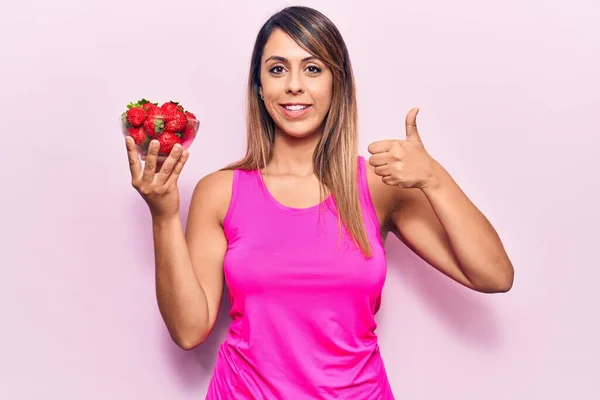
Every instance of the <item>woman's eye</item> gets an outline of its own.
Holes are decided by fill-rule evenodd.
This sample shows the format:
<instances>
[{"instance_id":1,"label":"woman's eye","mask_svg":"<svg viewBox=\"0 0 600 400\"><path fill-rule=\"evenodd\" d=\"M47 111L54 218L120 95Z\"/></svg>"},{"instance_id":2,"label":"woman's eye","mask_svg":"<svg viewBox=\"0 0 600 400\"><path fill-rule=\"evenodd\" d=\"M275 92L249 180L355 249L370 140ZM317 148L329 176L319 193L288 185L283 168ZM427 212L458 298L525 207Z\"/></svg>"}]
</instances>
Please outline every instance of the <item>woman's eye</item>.
<instances>
[{"instance_id":1,"label":"woman's eye","mask_svg":"<svg viewBox=\"0 0 600 400\"><path fill-rule=\"evenodd\" d=\"M270 73L278 75L278 74L282 74L284 71L284 67L280 66L275 66L269 69ZM321 72L321 68L320 68L316 66L310 66L305 69L311 74L317 74Z\"/></svg>"},{"instance_id":2,"label":"woman's eye","mask_svg":"<svg viewBox=\"0 0 600 400\"><path fill-rule=\"evenodd\" d=\"M270 69L269 72L273 73L278 74L282 73L283 67L279 66L275 66Z\"/></svg>"}]
</instances>

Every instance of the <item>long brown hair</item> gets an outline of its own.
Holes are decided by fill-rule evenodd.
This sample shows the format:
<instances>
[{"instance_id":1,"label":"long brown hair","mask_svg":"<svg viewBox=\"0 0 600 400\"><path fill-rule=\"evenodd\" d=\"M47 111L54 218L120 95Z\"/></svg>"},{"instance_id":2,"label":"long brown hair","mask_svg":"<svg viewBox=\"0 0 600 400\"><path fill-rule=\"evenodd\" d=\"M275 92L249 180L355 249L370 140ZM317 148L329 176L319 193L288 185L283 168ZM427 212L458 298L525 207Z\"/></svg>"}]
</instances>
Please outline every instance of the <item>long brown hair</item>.
<instances>
[{"instance_id":1,"label":"long brown hair","mask_svg":"<svg viewBox=\"0 0 600 400\"><path fill-rule=\"evenodd\" d=\"M332 70L333 80L333 89L331 106L324 122L323 133L313 155L313 166L315 174L320 182L322 195L326 186L336 203L339 225L343 224L365 256L370 257L372 252L363 222L357 182L357 158L358 154L357 117L357 107L354 78L347 47L340 33L334 24L320 12L308 7L300 6L290 6L276 13L267 20L258 33L253 50L248 81L246 105L247 131L247 151L243 159L228 166L224 169L256 170L264 168L271 159L273 152L275 132L275 125L260 97L259 90L261 86L260 69L264 48L272 32L276 29L282 30L304 49L322 61Z\"/></svg>"}]
</instances>

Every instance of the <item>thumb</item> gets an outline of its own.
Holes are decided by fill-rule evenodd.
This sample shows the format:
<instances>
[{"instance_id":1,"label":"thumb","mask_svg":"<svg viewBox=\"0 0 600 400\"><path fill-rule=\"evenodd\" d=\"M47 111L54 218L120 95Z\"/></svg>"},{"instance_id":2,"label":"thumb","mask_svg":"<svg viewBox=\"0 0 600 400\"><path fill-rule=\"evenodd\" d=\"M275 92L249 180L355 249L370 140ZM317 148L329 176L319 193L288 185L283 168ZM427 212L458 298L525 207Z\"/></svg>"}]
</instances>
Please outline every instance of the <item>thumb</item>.
<instances>
[{"instance_id":1,"label":"thumb","mask_svg":"<svg viewBox=\"0 0 600 400\"><path fill-rule=\"evenodd\" d=\"M406 117L405 123L406 129L406 140L412 140L421 141L417 128L416 122L416 118L419 111L419 109L415 107L410 110Z\"/></svg>"}]
</instances>

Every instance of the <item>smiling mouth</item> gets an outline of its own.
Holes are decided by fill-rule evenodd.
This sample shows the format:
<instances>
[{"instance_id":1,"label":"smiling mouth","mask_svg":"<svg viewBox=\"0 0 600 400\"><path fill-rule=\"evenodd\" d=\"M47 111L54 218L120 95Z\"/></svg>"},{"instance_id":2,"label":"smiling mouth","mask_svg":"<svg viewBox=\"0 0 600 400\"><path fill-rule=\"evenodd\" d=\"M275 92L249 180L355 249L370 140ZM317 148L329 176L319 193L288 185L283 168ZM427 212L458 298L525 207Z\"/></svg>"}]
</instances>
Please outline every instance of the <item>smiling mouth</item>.
<instances>
[{"instance_id":1,"label":"smiling mouth","mask_svg":"<svg viewBox=\"0 0 600 400\"><path fill-rule=\"evenodd\" d=\"M311 106L307 104L282 104L281 106L287 110L287 111L294 112L299 112L304 110Z\"/></svg>"}]
</instances>

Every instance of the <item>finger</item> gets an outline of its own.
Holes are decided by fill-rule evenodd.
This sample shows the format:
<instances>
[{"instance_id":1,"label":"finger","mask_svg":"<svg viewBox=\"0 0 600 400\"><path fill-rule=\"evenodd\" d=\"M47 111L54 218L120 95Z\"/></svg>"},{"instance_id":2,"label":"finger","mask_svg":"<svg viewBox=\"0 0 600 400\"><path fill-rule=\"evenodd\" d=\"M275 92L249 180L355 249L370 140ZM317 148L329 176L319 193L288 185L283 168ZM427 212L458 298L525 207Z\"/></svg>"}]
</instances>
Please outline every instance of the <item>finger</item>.
<instances>
[{"instance_id":1,"label":"finger","mask_svg":"<svg viewBox=\"0 0 600 400\"><path fill-rule=\"evenodd\" d=\"M388 152L383 152L385 153L377 153L373 155L369 158L369 162L372 166L377 167L385 165L393 161L394 161L394 157Z\"/></svg>"},{"instance_id":2,"label":"finger","mask_svg":"<svg viewBox=\"0 0 600 400\"><path fill-rule=\"evenodd\" d=\"M384 176L382 179L382 181L388 185L395 186L401 186L401 181L398 179L392 176Z\"/></svg>"},{"instance_id":3,"label":"finger","mask_svg":"<svg viewBox=\"0 0 600 400\"><path fill-rule=\"evenodd\" d=\"M386 177L392 175L392 173L393 169L388 165L386 163L386 165L375 167L374 170L375 174L382 177Z\"/></svg>"},{"instance_id":4,"label":"finger","mask_svg":"<svg viewBox=\"0 0 600 400\"><path fill-rule=\"evenodd\" d=\"M147 155L142 176L142 181L149 183L153 182L156 169L158 151L160 146L157 140L153 139L150 143L148 147L148 151Z\"/></svg>"},{"instance_id":5,"label":"finger","mask_svg":"<svg viewBox=\"0 0 600 400\"><path fill-rule=\"evenodd\" d=\"M368 149L369 153L373 154L382 153L388 151L391 147L392 140L382 140L382 141L378 141L371 143L368 147Z\"/></svg>"},{"instance_id":6,"label":"finger","mask_svg":"<svg viewBox=\"0 0 600 400\"><path fill-rule=\"evenodd\" d=\"M178 160L174 167L172 172L169 177L167 181L167 185L172 185L176 183L186 162L189 158L189 152L188 150L184 150Z\"/></svg>"},{"instance_id":7,"label":"finger","mask_svg":"<svg viewBox=\"0 0 600 400\"><path fill-rule=\"evenodd\" d=\"M169 155L160 168L157 178L157 184L164 184L167 180L171 174L181 155L181 150L182 146L179 144L175 144Z\"/></svg>"},{"instance_id":8,"label":"finger","mask_svg":"<svg viewBox=\"0 0 600 400\"><path fill-rule=\"evenodd\" d=\"M138 155L133 138L129 136L126 136L125 139L127 152L132 179L138 179L141 173L141 162Z\"/></svg>"},{"instance_id":9,"label":"finger","mask_svg":"<svg viewBox=\"0 0 600 400\"><path fill-rule=\"evenodd\" d=\"M416 119L419 109L415 107L415 108L411 109L407 115L405 120L406 132L406 136L407 140L415 140L420 141L420 137L418 132L416 123Z\"/></svg>"}]
</instances>

